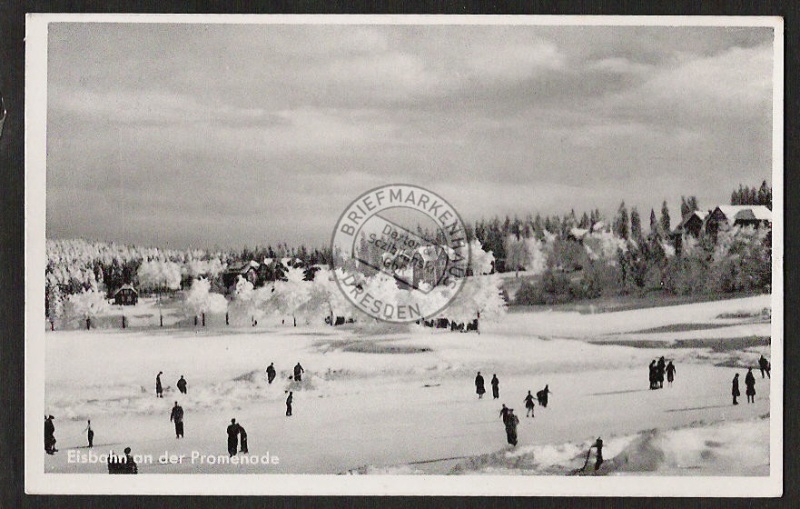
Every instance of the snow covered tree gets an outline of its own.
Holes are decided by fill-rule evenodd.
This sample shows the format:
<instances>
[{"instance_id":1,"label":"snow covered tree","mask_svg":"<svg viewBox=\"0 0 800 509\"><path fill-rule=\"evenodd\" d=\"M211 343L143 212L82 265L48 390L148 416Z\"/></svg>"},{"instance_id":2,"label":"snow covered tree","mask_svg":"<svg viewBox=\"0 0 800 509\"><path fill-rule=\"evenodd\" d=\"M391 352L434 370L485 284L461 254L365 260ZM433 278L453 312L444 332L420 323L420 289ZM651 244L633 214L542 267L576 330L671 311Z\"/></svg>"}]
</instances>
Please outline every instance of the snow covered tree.
<instances>
[{"instance_id":1,"label":"snow covered tree","mask_svg":"<svg viewBox=\"0 0 800 509\"><path fill-rule=\"evenodd\" d=\"M505 250L506 254L506 271L513 269L515 272L515 277L519 277L519 271L520 267L524 267L529 255L525 239L519 238L513 235L506 236Z\"/></svg>"},{"instance_id":2,"label":"snow covered tree","mask_svg":"<svg viewBox=\"0 0 800 509\"><path fill-rule=\"evenodd\" d=\"M660 226L664 234L669 234L671 231L671 221L669 211L666 200L663 200L661 211Z\"/></svg>"},{"instance_id":3,"label":"snow covered tree","mask_svg":"<svg viewBox=\"0 0 800 509\"><path fill-rule=\"evenodd\" d=\"M328 317L329 325L333 326L337 317L351 318L355 316L356 310L351 303L343 294L336 282L334 278L334 272L328 269L320 269L315 275L306 306L309 310L316 310L320 313ZM336 268L336 276L341 282L348 276L341 268Z\"/></svg>"},{"instance_id":4,"label":"snow covered tree","mask_svg":"<svg viewBox=\"0 0 800 509\"><path fill-rule=\"evenodd\" d=\"M642 230L641 219L637 208L633 207L630 214L631 232L631 237L638 242L643 238L643 234Z\"/></svg>"},{"instance_id":5,"label":"snow covered tree","mask_svg":"<svg viewBox=\"0 0 800 509\"><path fill-rule=\"evenodd\" d=\"M91 328L91 320L96 317L108 311L109 307L108 302L103 294L97 291L91 290L84 290L82 293L71 295L68 300L66 314L69 319L85 319L87 330Z\"/></svg>"},{"instance_id":6,"label":"snow covered tree","mask_svg":"<svg viewBox=\"0 0 800 509\"><path fill-rule=\"evenodd\" d=\"M614 223L613 231L616 236L623 239L628 240L629 236L629 218L627 210L624 201L620 205Z\"/></svg>"},{"instance_id":7,"label":"snow covered tree","mask_svg":"<svg viewBox=\"0 0 800 509\"><path fill-rule=\"evenodd\" d=\"M256 325L259 318L263 315L265 302L270 298L271 289L264 288L254 289L253 284L241 276L238 276L234 293L234 297L228 307L228 311L235 325Z\"/></svg>"},{"instance_id":8,"label":"snow covered tree","mask_svg":"<svg viewBox=\"0 0 800 509\"><path fill-rule=\"evenodd\" d=\"M60 318L63 313L63 298L61 290L57 284L52 284L48 286L48 307L47 312L50 323L51 330L54 330L55 321Z\"/></svg>"},{"instance_id":9,"label":"snow covered tree","mask_svg":"<svg viewBox=\"0 0 800 509\"><path fill-rule=\"evenodd\" d=\"M211 284L207 278L201 278L194 281L190 288L186 293L186 297L184 303L184 310L187 316L194 317L196 326L198 316L202 316L202 325L205 326L205 317L206 313L223 313L227 311L228 303L224 296L220 294L210 292Z\"/></svg>"},{"instance_id":10,"label":"snow covered tree","mask_svg":"<svg viewBox=\"0 0 800 509\"><path fill-rule=\"evenodd\" d=\"M491 251L485 251L481 243L478 239L473 239L470 243L469 247L470 259L469 268L473 275L477 275L488 274L492 272L495 259Z\"/></svg>"},{"instance_id":11,"label":"snow covered tree","mask_svg":"<svg viewBox=\"0 0 800 509\"><path fill-rule=\"evenodd\" d=\"M505 314L507 310L506 305L502 292L502 281L498 274L483 276L475 276L466 278L462 287L455 297L438 316L448 319L457 323L469 323L476 319L493 321Z\"/></svg>"},{"instance_id":12,"label":"snow covered tree","mask_svg":"<svg viewBox=\"0 0 800 509\"><path fill-rule=\"evenodd\" d=\"M276 281L273 286L274 290L272 296L267 304L269 309L274 313L286 316L287 315L292 316L293 320L293 325L297 326L297 316L302 307L307 303L311 296L312 284L304 280L305 275L303 269L291 267L286 270L286 281Z\"/></svg>"},{"instance_id":13,"label":"snow covered tree","mask_svg":"<svg viewBox=\"0 0 800 509\"><path fill-rule=\"evenodd\" d=\"M548 259L552 250L552 244L548 244L547 240L541 240L536 237L525 239L527 255L527 259L524 263L528 273L534 275L540 275L546 271Z\"/></svg>"}]
</instances>

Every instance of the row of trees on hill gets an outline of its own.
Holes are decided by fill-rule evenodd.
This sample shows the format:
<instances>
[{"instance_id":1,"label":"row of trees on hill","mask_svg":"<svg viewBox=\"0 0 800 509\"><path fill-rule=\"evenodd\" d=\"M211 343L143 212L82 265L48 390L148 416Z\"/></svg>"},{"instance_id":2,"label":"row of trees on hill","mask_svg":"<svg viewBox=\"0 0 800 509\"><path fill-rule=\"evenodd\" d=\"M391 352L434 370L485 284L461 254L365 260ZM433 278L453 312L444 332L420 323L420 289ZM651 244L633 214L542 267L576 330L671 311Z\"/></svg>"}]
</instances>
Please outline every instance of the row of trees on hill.
<instances>
[{"instance_id":1,"label":"row of trees on hill","mask_svg":"<svg viewBox=\"0 0 800 509\"><path fill-rule=\"evenodd\" d=\"M308 280L304 269L292 267L286 271L286 280L278 280L257 288L249 281L239 276L234 292L227 298L214 290L208 278L200 277L181 293L181 303L185 317L194 319L194 325L205 325L207 314L225 314L227 323L234 325L253 325L266 316L289 317L295 325L300 321L310 322L326 320L333 325L336 317L363 317L342 293L334 279L333 271L324 268L316 271L312 280ZM426 316L425 319L445 318L462 323L478 318L492 319L505 312L506 301L500 287L501 281L497 275L484 275L491 270L491 253L484 252L479 244L473 243L472 247L476 255L471 267L476 276L469 279L453 300L450 288L434 288L430 298L452 303L438 316ZM90 327L92 321L109 311L108 301L100 290L88 289L69 296L63 309L51 311L51 324L57 320L61 323ZM368 277L358 274L362 287L376 299L391 303L403 303L408 292L394 278L380 272ZM340 281L347 278L349 274L338 268ZM173 273L162 275L177 281ZM144 267L154 262L144 262Z\"/></svg>"}]
</instances>

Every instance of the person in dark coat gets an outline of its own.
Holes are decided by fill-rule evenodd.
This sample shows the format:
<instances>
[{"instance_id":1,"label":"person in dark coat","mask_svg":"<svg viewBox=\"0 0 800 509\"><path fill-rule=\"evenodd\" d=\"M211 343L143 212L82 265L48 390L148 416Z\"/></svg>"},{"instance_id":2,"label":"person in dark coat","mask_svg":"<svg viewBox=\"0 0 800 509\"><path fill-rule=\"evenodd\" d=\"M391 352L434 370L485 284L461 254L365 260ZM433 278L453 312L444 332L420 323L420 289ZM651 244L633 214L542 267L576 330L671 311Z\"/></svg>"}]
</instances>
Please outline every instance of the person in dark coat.
<instances>
[{"instance_id":1,"label":"person in dark coat","mask_svg":"<svg viewBox=\"0 0 800 509\"><path fill-rule=\"evenodd\" d=\"M651 391L657 387L657 373L656 360L653 360L649 366L649 382Z\"/></svg>"},{"instance_id":2,"label":"person in dark coat","mask_svg":"<svg viewBox=\"0 0 800 509\"><path fill-rule=\"evenodd\" d=\"M182 374L180 378L177 382L177 387L182 394L187 394L187 383L183 375Z\"/></svg>"},{"instance_id":3,"label":"person in dark coat","mask_svg":"<svg viewBox=\"0 0 800 509\"><path fill-rule=\"evenodd\" d=\"M294 380L300 382L298 381L302 381L302 375L304 372L304 368L300 365L299 361L294 368Z\"/></svg>"},{"instance_id":4,"label":"person in dark coat","mask_svg":"<svg viewBox=\"0 0 800 509\"><path fill-rule=\"evenodd\" d=\"M524 403L527 410L526 417L534 417L534 404L533 400L534 398L529 389L527 396L524 398Z\"/></svg>"},{"instance_id":5,"label":"person in dark coat","mask_svg":"<svg viewBox=\"0 0 800 509\"><path fill-rule=\"evenodd\" d=\"M665 370L666 366L665 358L663 356L659 358L656 368L657 376L658 388L663 388Z\"/></svg>"},{"instance_id":6,"label":"person in dark coat","mask_svg":"<svg viewBox=\"0 0 800 509\"><path fill-rule=\"evenodd\" d=\"M239 424L240 444L240 452L245 453L249 453L248 446L247 438L247 434L245 428L240 425Z\"/></svg>"},{"instance_id":7,"label":"person in dark coat","mask_svg":"<svg viewBox=\"0 0 800 509\"><path fill-rule=\"evenodd\" d=\"M666 371L668 384L671 387L674 380L674 376L676 372L676 369L672 361L669 361L669 362L666 367Z\"/></svg>"},{"instance_id":8,"label":"person in dark coat","mask_svg":"<svg viewBox=\"0 0 800 509\"><path fill-rule=\"evenodd\" d=\"M505 404L502 404L502 407L499 414L504 424L506 423L508 417L509 411Z\"/></svg>"},{"instance_id":9,"label":"person in dark coat","mask_svg":"<svg viewBox=\"0 0 800 509\"><path fill-rule=\"evenodd\" d=\"M596 456L596 460L594 468L595 471L599 469L603 462L604 462L602 454L603 442L599 436L596 441L590 448L596 448L597 450Z\"/></svg>"},{"instance_id":10,"label":"person in dark coat","mask_svg":"<svg viewBox=\"0 0 800 509\"><path fill-rule=\"evenodd\" d=\"M163 396L163 389L160 377L163 373L162 371L159 371L156 378L156 386L155 388L157 397L162 398Z\"/></svg>"},{"instance_id":11,"label":"person in dark coat","mask_svg":"<svg viewBox=\"0 0 800 509\"><path fill-rule=\"evenodd\" d=\"M138 474L138 467L131 453L131 448L127 446L124 450L124 456L119 456L113 453L109 455L107 463L108 465L108 470L109 474Z\"/></svg>"},{"instance_id":12,"label":"person in dark coat","mask_svg":"<svg viewBox=\"0 0 800 509\"><path fill-rule=\"evenodd\" d=\"M181 406L175 400L174 406L171 411L170 421L174 422L175 428L176 438L183 438L184 434L184 426L183 422L184 412Z\"/></svg>"},{"instance_id":13,"label":"person in dark coat","mask_svg":"<svg viewBox=\"0 0 800 509\"><path fill-rule=\"evenodd\" d=\"M58 451L55 446L57 441L54 435L55 431L55 427L53 422L54 416L50 415L45 417L44 426L44 447L46 452L51 455Z\"/></svg>"},{"instance_id":14,"label":"person in dark coat","mask_svg":"<svg viewBox=\"0 0 800 509\"><path fill-rule=\"evenodd\" d=\"M759 366L762 376L762 380L766 374L767 378L771 378L770 373L771 367L769 361L761 354L759 361Z\"/></svg>"},{"instance_id":15,"label":"person in dark coat","mask_svg":"<svg viewBox=\"0 0 800 509\"><path fill-rule=\"evenodd\" d=\"M537 392L537 400L540 406L546 408L548 404L548 399L551 392L549 389L549 383L544 389Z\"/></svg>"},{"instance_id":16,"label":"person in dark coat","mask_svg":"<svg viewBox=\"0 0 800 509\"><path fill-rule=\"evenodd\" d=\"M231 424L227 428L227 445L228 451L230 456L234 456L237 454L238 446L238 440L241 427L236 423L235 419L231 419Z\"/></svg>"},{"instance_id":17,"label":"person in dark coat","mask_svg":"<svg viewBox=\"0 0 800 509\"><path fill-rule=\"evenodd\" d=\"M507 436L507 440L510 445L517 446L517 427L519 423L518 417L513 413L513 409L509 409L505 424Z\"/></svg>"},{"instance_id":18,"label":"person in dark coat","mask_svg":"<svg viewBox=\"0 0 800 509\"><path fill-rule=\"evenodd\" d=\"M748 368L748 372L745 378L746 392L747 403L754 403L754 398L756 394L755 387L756 380L752 372L752 368Z\"/></svg>"},{"instance_id":19,"label":"person in dark coat","mask_svg":"<svg viewBox=\"0 0 800 509\"><path fill-rule=\"evenodd\" d=\"M274 380L276 376L276 371L274 367L274 363L270 363L266 370L267 375L268 379L268 383L271 384Z\"/></svg>"},{"instance_id":20,"label":"person in dark coat","mask_svg":"<svg viewBox=\"0 0 800 509\"><path fill-rule=\"evenodd\" d=\"M738 405L737 397L741 396L740 395L739 384L739 375L740 374L736 373L732 381L732 391L733 405Z\"/></svg>"},{"instance_id":21,"label":"person in dark coat","mask_svg":"<svg viewBox=\"0 0 800 509\"><path fill-rule=\"evenodd\" d=\"M492 377L491 383L493 394L493 399L499 399L499 381L496 375L497 374L493 374L493 379Z\"/></svg>"},{"instance_id":22,"label":"person in dark coat","mask_svg":"<svg viewBox=\"0 0 800 509\"><path fill-rule=\"evenodd\" d=\"M292 416L292 411L293 393L289 391L289 394L286 400L286 416Z\"/></svg>"},{"instance_id":23,"label":"person in dark coat","mask_svg":"<svg viewBox=\"0 0 800 509\"><path fill-rule=\"evenodd\" d=\"M479 371L475 379L476 392L479 398L480 400L485 392L485 383L483 377Z\"/></svg>"},{"instance_id":24,"label":"person in dark coat","mask_svg":"<svg viewBox=\"0 0 800 509\"><path fill-rule=\"evenodd\" d=\"M91 422L89 419L87 422L87 427L85 431L87 431L87 433L88 447L92 449L93 445L94 432L91 427Z\"/></svg>"},{"instance_id":25,"label":"person in dark coat","mask_svg":"<svg viewBox=\"0 0 800 509\"><path fill-rule=\"evenodd\" d=\"M124 467L122 473L127 474L138 474L138 467L131 453L131 448L127 446L124 450L125 456L125 460Z\"/></svg>"}]
</instances>

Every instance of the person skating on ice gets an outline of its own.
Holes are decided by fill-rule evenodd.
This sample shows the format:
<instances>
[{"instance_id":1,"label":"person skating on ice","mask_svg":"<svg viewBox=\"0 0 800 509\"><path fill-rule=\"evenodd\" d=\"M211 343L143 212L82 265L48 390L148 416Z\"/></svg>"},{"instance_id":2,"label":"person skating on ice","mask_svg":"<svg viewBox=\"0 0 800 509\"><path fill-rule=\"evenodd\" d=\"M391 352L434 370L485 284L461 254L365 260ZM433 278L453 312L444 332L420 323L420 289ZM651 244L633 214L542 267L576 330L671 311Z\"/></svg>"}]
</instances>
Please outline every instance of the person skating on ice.
<instances>
[{"instance_id":1,"label":"person skating on ice","mask_svg":"<svg viewBox=\"0 0 800 509\"><path fill-rule=\"evenodd\" d=\"M526 413L526 417L534 417L534 398L529 389L527 396L524 399L524 403L527 410Z\"/></svg>"},{"instance_id":2,"label":"person skating on ice","mask_svg":"<svg viewBox=\"0 0 800 509\"><path fill-rule=\"evenodd\" d=\"M733 401L733 405L738 405L737 399L740 395L739 384L739 375L740 374L736 373L732 381L732 387L731 392Z\"/></svg>"},{"instance_id":3,"label":"person skating on ice","mask_svg":"<svg viewBox=\"0 0 800 509\"><path fill-rule=\"evenodd\" d=\"M245 428L239 424L240 446L240 452L245 453L249 453L248 447L247 434Z\"/></svg>"},{"instance_id":4,"label":"person skating on ice","mask_svg":"<svg viewBox=\"0 0 800 509\"><path fill-rule=\"evenodd\" d=\"M752 368L748 368L748 371L745 378L746 392L747 403L754 403L755 395L756 395L755 386L756 381L754 376L752 372Z\"/></svg>"},{"instance_id":5,"label":"person skating on ice","mask_svg":"<svg viewBox=\"0 0 800 509\"><path fill-rule=\"evenodd\" d=\"M177 382L177 387L182 394L187 394L187 383L183 375L181 375L179 380Z\"/></svg>"},{"instance_id":6,"label":"person skating on ice","mask_svg":"<svg viewBox=\"0 0 800 509\"><path fill-rule=\"evenodd\" d=\"M156 388L155 386L156 396L159 398L163 398L163 388L160 376L164 373L160 370L156 377Z\"/></svg>"},{"instance_id":7,"label":"person skating on ice","mask_svg":"<svg viewBox=\"0 0 800 509\"><path fill-rule=\"evenodd\" d=\"M552 391L551 392L548 385L546 385L545 388L537 392L537 401L541 407L546 408L548 404L549 395Z\"/></svg>"},{"instance_id":8,"label":"person skating on ice","mask_svg":"<svg viewBox=\"0 0 800 509\"><path fill-rule=\"evenodd\" d=\"M517 427L519 423L518 417L513 413L513 409L509 409L507 417L505 422L505 426L507 435L507 440L510 445L515 446L517 445Z\"/></svg>"},{"instance_id":9,"label":"person skating on ice","mask_svg":"<svg viewBox=\"0 0 800 509\"><path fill-rule=\"evenodd\" d=\"M44 426L44 447L46 452L51 455L58 451L55 446L57 441L54 435L55 431L55 426L53 422L54 418L53 414L45 417Z\"/></svg>"},{"instance_id":10,"label":"person skating on ice","mask_svg":"<svg viewBox=\"0 0 800 509\"><path fill-rule=\"evenodd\" d=\"M84 431L88 432L87 433L88 447L91 448L93 447L94 432L91 427L91 422L89 419L87 422L87 427Z\"/></svg>"},{"instance_id":11,"label":"person skating on ice","mask_svg":"<svg viewBox=\"0 0 800 509\"><path fill-rule=\"evenodd\" d=\"M499 380L496 375L497 374L493 374L493 376L490 383L491 383L493 395L493 399L499 399Z\"/></svg>"},{"instance_id":12,"label":"person skating on ice","mask_svg":"<svg viewBox=\"0 0 800 509\"><path fill-rule=\"evenodd\" d=\"M272 384L276 376L276 371L274 367L274 363L270 363L266 370L267 375L269 384Z\"/></svg>"},{"instance_id":13,"label":"person skating on ice","mask_svg":"<svg viewBox=\"0 0 800 509\"><path fill-rule=\"evenodd\" d=\"M505 426L508 417L509 411L508 407L504 404L502 404L502 407L499 414Z\"/></svg>"},{"instance_id":14,"label":"person skating on ice","mask_svg":"<svg viewBox=\"0 0 800 509\"><path fill-rule=\"evenodd\" d=\"M302 374L304 373L304 369L300 364L299 361L295 366L293 371L294 375L294 381L298 382L302 381Z\"/></svg>"},{"instance_id":15,"label":"person skating on ice","mask_svg":"<svg viewBox=\"0 0 800 509\"><path fill-rule=\"evenodd\" d=\"M666 367L667 381L669 386L671 387L674 380L675 372L676 374L676 369L672 361L669 361L669 362Z\"/></svg>"},{"instance_id":16,"label":"person skating on ice","mask_svg":"<svg viewBox=\"0 0 800 509\"><path fill-rule=\"evenodd\" d=\"M658 385L658 388L663 388L664 379L666 364L664 356L661 356L658 361L656 368L656 372Z\"/></svg>"},{"instance_id":17,"label":"person skating on ice","mask_svg":"<svg viewBox=\"0 0 800 509\"><path fill-rule=\"evenodd\" d=\"M771 378L770 374L771 368L769 361L765 358L762 353L759 360L759 366L762 376L762 380L766 374L767 378Z\"/></svg>"},{"instance_id":18,"label":"person skating on ice","mask_svg":"<svg viewBox=\"0 0 800 509\"><path fill-rule=\"evenodd\" d=\"M171 411L170 417L170 421L174 422L176 438L183 438L184 434L184 425L183 421L184 415L184 411L182 407L175 400L174 406Z\"/></svg>"},{"instance_id":19,"label":"person skating on ice","mask_svg":"<svg viewBox=\"0 0 800 509\"><path fill-rule=\"evenodd\" d=\"M289 391L289 394L286 400L286 416L292 416L292 411L293 393Z\"/></svg>"},{"instance_id":20,"label":"person skating on ice","mask_svg":"<svg viewBox=\"0 0 800 509\"><path fill-rule=\"evenodd\" d=\"M482 399L483 395L486 391L485 390L485 383L483 378L480 372L478 372L475 381L476 392L478 395L479 399Z\"/></svg>"},{"instance_id":21,"label":"person skating on ice","mask_svg":"<svg viewBox=\"0 0 800 509\"><path fill-rule=\"evenodd\" d=\"M238 450L238 441L240 430L240 426L237 424L235 419L231 419L231 424L227 426L227 447L229 454L231 457L236 455Z\"/></svg>"}]
</instances>

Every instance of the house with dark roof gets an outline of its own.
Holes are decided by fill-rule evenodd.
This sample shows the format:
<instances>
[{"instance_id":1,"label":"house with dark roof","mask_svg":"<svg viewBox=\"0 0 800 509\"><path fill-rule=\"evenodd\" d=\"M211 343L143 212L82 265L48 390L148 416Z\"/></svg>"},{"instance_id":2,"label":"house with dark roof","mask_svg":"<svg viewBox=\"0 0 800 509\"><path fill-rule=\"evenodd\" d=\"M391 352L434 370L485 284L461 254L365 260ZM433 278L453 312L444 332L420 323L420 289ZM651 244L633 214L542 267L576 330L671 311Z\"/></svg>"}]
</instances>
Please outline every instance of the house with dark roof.
<instances>
[{"instance_id":1,"label":"house with dark roof","mask_svg":"<svg viewBox=\"0 0 800 509\"><path fill-rule=\"evenodd\" d=\"M114 299L114 303L117 305L136 305L138 301L138 291L129 284L125 284L118 289L113 295Z\"/></svg>"},{"instance_id":2,"label":"house with dark roof","mask_svg":"<svg viewBox=\"0 0 800 509\"><path fill-rule=\"evenodd\" d=\"M715 237L720 228L736 226L760 228L771 228L772 222L772 215L770 210L766 206L760 205L721 205L710 211L705 220L704 228L706 233Z\"/></svg>"},{"instance_id":3,"label":"house with dark roof","mask_svg":"<svg viewBox=\"0 0 800 509\"><path fill-rule=\"evenodd\" d=\"M673 231L673 235L681 236L682 235L691 235L698 238L701 232L702 232L705 221L709 214L709 212L704 212L697 210L698 211L693 211L686 214L678 225Z\"/></svg>"},{"instance_id":4,"label":"house with dark roof","mask_svg":"<svg viewBox=\"0 0 800 509\"><path fill-rule=\"evenodd\" d=\"M258 278L258 273L260 265L258 262L253 261L249 261L236 264L230 265L222 275L224 285L228 292L235 290L236 284L240 276L254 285L255 285Z\"/></svg>"}]
</instances>

